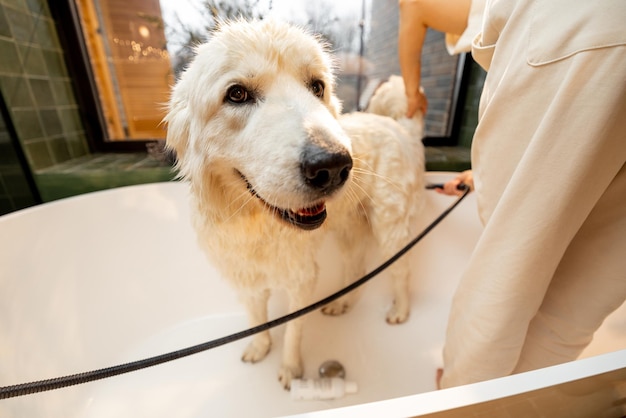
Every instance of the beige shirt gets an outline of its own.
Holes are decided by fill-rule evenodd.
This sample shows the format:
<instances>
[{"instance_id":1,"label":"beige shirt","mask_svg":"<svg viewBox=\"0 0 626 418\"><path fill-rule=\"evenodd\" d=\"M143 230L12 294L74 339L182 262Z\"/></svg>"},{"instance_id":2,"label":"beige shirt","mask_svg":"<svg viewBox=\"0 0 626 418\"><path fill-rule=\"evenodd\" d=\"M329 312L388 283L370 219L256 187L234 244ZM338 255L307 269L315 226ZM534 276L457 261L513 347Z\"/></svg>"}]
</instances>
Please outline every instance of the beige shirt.
<instances>
[{"instance_id":1,"label":"beige shirt","mask_svg":"<svg viewBox=\"0 0 626 418\"><path fill-rule=\"evenodd\" d=\"M481 31L473 42L472 55L488 72L480 103L479 120L472 146L472 165L480 217L486 227L461 279L453 301L444 350L444 387L476 382L575 359L586 346L604 318L626 299L626 29L626 1L604 0L600 3L582 0L488 0Z\"/></svg>"}]
</instances>

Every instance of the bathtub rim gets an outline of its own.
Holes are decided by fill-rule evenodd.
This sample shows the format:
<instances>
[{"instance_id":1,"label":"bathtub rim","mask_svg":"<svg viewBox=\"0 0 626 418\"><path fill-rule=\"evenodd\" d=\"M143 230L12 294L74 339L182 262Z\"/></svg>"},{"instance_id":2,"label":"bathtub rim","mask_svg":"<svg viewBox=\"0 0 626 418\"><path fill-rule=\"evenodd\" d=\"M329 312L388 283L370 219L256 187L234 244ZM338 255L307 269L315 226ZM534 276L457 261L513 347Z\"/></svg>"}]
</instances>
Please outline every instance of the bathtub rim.
<instances>
[{"instance_id":1,"label":"bathtub rim","mask_svg":"<svg viewBox=\"0 0 626 418\"><path fill-rule=\"evenodd\" d=\"M573 382L615 371L626 369L626 349L624 349L540 369L471 384L380 401L338 408L293 415L287 415L282 418L371 418L384 416L388 418L413 417L450 412L458 409L543 389L556 385Z\"/></svg>"}]
</instances>

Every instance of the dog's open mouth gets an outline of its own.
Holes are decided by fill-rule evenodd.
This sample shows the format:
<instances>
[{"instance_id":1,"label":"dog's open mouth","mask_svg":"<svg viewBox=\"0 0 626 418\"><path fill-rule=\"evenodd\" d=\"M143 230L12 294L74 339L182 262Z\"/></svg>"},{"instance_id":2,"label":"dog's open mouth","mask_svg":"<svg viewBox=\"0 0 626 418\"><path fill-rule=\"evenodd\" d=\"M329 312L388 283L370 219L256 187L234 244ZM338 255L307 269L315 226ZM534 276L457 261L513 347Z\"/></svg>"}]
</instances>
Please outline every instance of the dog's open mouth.
<instances>
[{"instance_id":1,"label":"dog's open mouth","mask_svg":"<svg viewBox=\"0 0 626 418\"><path fill-rule=\"evenodd\" d=\"M324 201L312 207L299 209L297 211L280 209L276 208L279 212L282 218L292 224L306 230L310 230L315 229L322 225L327 216L326 208Z\"/></svg>"},{"instance_id":2,"label":"dog's open mouth","mask_svg":"<svg viewBox=\"0 0 626 418\"><path fill-rule=\"evenodd\" d=\"M237 171L238 173L245 182L250 193L261 201L268 209L277 214L280 218L289 223L304 230L313 230L319 228L324 222L327 216L325 202L320 202L310 207L302 208L296 210L279 208L270 204L266 201L255 191L253 187L247 179L241 172Z\"/></svg>"}]
</instances>

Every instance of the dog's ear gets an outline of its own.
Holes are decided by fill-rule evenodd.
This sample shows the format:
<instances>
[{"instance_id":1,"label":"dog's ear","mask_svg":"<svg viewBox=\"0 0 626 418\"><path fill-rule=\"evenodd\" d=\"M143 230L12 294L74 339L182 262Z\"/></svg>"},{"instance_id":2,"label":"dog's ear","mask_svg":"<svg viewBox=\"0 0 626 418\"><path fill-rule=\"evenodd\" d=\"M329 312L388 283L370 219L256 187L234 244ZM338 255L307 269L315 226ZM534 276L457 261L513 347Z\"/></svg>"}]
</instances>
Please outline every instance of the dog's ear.
<instances>
[{"instance_id":1,"label":"dog's ear","mask_svg":"<svg viewBox=\"0 0 626 418\"><path fill-rule=\"evenodd\" d=\"M330 108L331 112L335 118L337 118L341 115L342 111L342 103L337 97L335 94L332 94L330 100Z\"/></svg>"},{"instance_id":2,"label":"dog's ear","mask_svg":"<svg viewBox=\"0 0 626 418\"><path fill-rule=\"evenodd\" d=\"M189 114L187 106L186 106L179 102L174 102L170 104L169 111L164 120L167 126L166 147L172 150L176 153L179 164L182 159L184 159L186 151L189 145L189 141L190 129L189 125L191 116Z\"/></svg>"}]
</instances>

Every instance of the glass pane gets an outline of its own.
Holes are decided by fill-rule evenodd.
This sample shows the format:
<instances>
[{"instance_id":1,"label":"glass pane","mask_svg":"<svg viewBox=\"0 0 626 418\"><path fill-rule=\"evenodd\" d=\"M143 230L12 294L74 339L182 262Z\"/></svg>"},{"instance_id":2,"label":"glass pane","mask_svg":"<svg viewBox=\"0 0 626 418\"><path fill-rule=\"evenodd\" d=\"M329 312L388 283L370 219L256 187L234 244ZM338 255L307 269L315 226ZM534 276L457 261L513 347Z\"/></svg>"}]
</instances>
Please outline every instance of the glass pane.
<instances>
[{"instance_id":1,"label":"glass pane","mask_svg":"<svg viewBox=\"0 0 626 418\"><path fill-rule=\"evenodd\" d=\"M339 60L338 96L342 100L344 111L356 110L360 91L363 87L364 68L362 59L359 55L362 51L362 42L365 35L365 26L362 22L365 2L361 0L344 0L340 2L328 0L234 0L227 1L210 0L160 0L167 39L168 49L176 76L182 71L193 56L193 46L207 40L215 24L216 18L221 19L242 17L249 18L263 18L271 16L310 28L314 32L321 34L331 45Z\"/></svg>"},{"instance_id":2,"label":"glass pane","mask_svg":"<svg viewBox=\"0 0 626 418\"><path fill-rule=\"evenodd\" d=\"M331 44L339 63L337 95L343 104L344 112L359 110L367 105L367 101L376 87L390 75L400 73L397 55L397 38L398 16L397 1L345 0L340 1L324 0L76 0L95 78L109 141L164 138L165 133L160 123L164 115L163 104L167 102L170 86L192 58L194 46L207 40L217 19L241 17L263 18L271 15L307 27L323 35ZM458 58L447 55L442 34L431 32L424 47L422 79L430 105L426 120L426 136L449 136L454 97Z\"/></svg>"},{"instance_id":3,"label":"glass pane","mask_svg":"<svg viewBox=\"0 0 626 418\"><path fill-rule=\"evenodd\" d=\"M167 50L159 0L77 0L82 26L97 87L109 141L164 138L165 132L160 124L164 115L163 104L167 102L170 86L174 79Z\"/></svg>"}]
</instances>

